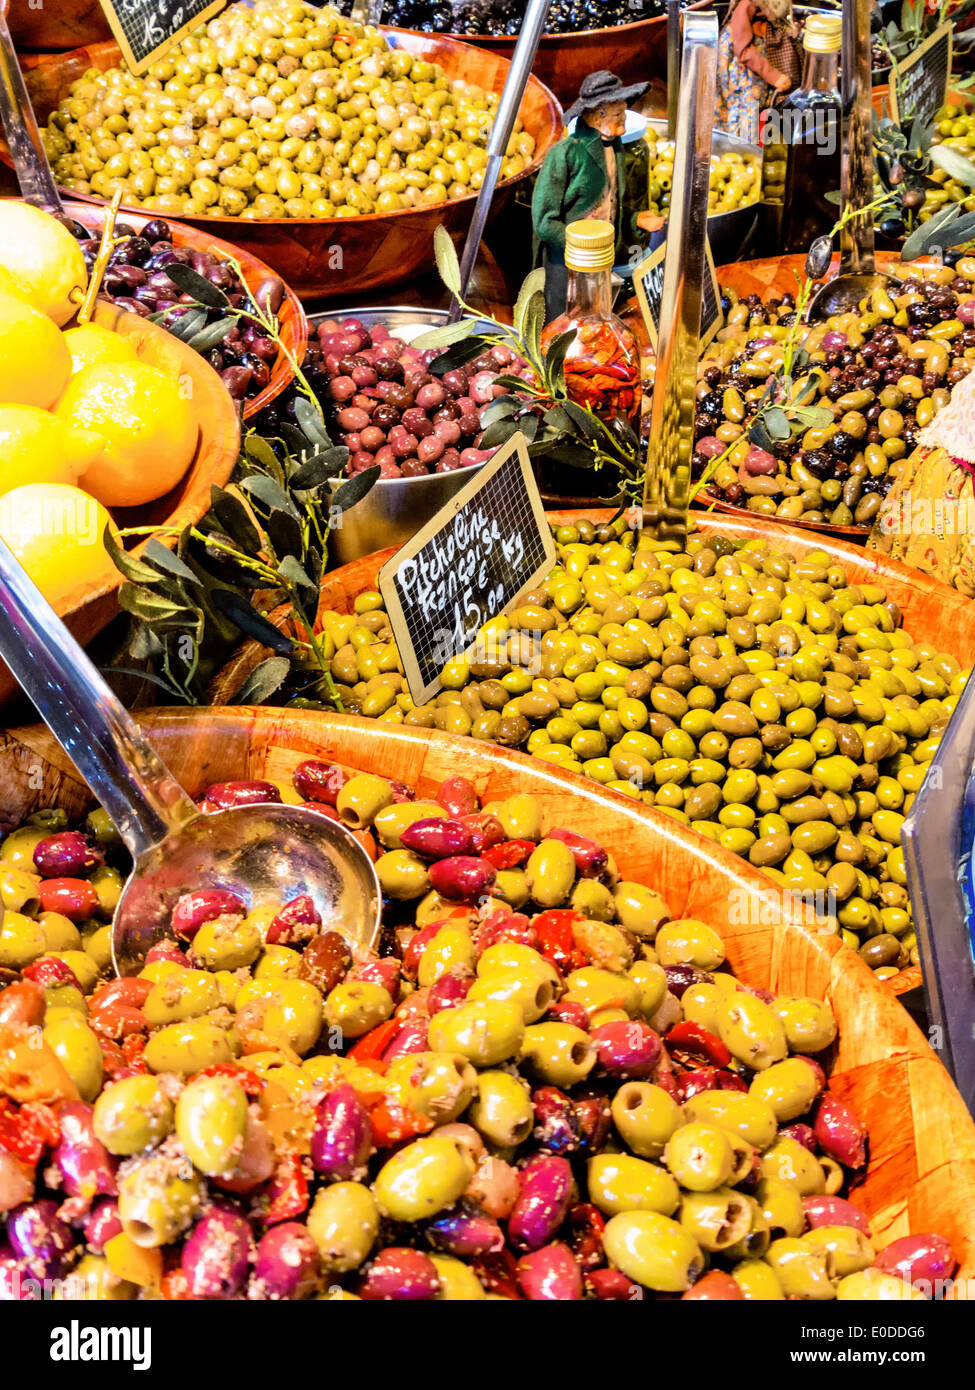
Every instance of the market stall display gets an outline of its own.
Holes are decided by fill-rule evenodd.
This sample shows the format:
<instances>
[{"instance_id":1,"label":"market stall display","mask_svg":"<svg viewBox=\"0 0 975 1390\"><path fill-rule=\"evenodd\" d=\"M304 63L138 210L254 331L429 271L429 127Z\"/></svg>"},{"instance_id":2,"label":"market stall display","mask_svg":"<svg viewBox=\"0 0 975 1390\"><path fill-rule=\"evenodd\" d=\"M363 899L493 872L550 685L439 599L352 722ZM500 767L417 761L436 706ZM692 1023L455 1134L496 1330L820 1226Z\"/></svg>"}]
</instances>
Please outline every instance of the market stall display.
<instances>
[{"instance_id":1,"label":"market stall display","mask_svg":"<svg viewBox=\"0 0 975 1390\"><path fill-rule=\"evenodd\" d=\"M66 189L98 201L123 185L125 210L146 208L228 237L266 262L300 294L347 295L409 277L431 265L432 231L441 224L458 237L466 228L483 168L490 118L508 70L508 62L451 40L350 27L334 10L266 4L252 8L234 6L212 21L206 37L186 39L141 80L122 70L117 45L104 44L40 62L24 75L39 120L49 119L49 154ZM494 212L539 163L561 131L561 109L552 94L532 76L522 105L522 126L512 137ZM361 90L340 102L336 93L343 66L362 60L373 69ZM200 132L179 123L184 100L199 101ZM216 62L221 84L205 83L196 55ZM100 111L98 146L70 113L72 109L92 122ZM284 51L285 42L319 56L309 63ZM109 112L118 103L136 105L131 119ZM116 135L135 135L139 149L124 151ZM301 32L281 39L286 18ZM277 70L279 64L302 77L297 83ZM219 124L207 126L207 113L222 113ZM440 135L454 129L460 138L447 142ZM244 43L259 50L254 58L244 52Z\"/></svg>"},{"instance_id":2,"label":"market stall display","mask_svg":"<svg viewBox=\"0 0 975 1390\"><path fill-rule=\"evenodd\" d=\"M22 1119L27 1168L47 1153L64 1192L89 1192L67 1221L44 1191L22 1183L7 1221L6 1283L57 1273L80 1247L79 1275L104 1296L261 1297L620 1297L635 1291L752 1298L919 1297L970 1271L971 1122L920 1033L833 938L810 934L780 916L759 936L730 912L729 886L764 897L756 877L678 826L655 836L635 811L595 788L578 801L557 778L517 756L471 747L459 764L454 741L296 713L286 722L249 711L163 713L147 721L158 749L196 797L233 798L310 793L373 845L379 871L397 884L387 927L403 956L361 957L318 925L235 915L215 954L214 903L195 902L140 978L104 982L104 928L61 926L57 945L42 939L56 924L24 898L12 937L25 951L32 921L38 952L6 989L5 1027L12 1040L43 1022L39 1062L7 1107ZM3 757L30 746L59 785L61 809L8 836L9 874L42 895L70 842L112 859L111 830L96 812L85 836L66 828L91 802L38 729L14 732ZM496 895L478 921L431 832L452 834L466 819L481 846L472 859L492 885L530 882L522 913ZM449 890L450 925L432 924L420 876L407 885L402 866L415 863ZM602 896L615 905L575 937L564 901ZM234 1057L216 1044L231 1009L242 1037L258 1029L260 1050ZM9 802L18 817L41 811L51 794L14 777ZM75 886L95 881L110 911L113 870L86 866ZM347 1054L325 1051L334 1019L352 1045ZM186 1149L188 1174L167 1184L165 1164ZM225 1123L199 1126L195 1116L218 1098ZM612 892L600 879L606 847L621 877ZM49 999L88 995L87 1019ZM588 836L559 829L585 804ZM234 1258L216 1267L206 1249L219 1236ZM891 1125L891 1112L912 1101L916 1126ZM45 1102L60 1108L60 1132L39 1125ZM456 987L454 970L467 941L472 973ZM243 988L221 966L250 956ZM759 1164L760 1184L753 1196L745 1162ZM469 1025L481 1015L490 1022L479 1042ZM661 872L672 886L668 904L655 888ZM708 1215L719 1207L724 1217L716 1237ZM389 1235L382 1213L402 1223Z\"/></svg>"}]
</instances>

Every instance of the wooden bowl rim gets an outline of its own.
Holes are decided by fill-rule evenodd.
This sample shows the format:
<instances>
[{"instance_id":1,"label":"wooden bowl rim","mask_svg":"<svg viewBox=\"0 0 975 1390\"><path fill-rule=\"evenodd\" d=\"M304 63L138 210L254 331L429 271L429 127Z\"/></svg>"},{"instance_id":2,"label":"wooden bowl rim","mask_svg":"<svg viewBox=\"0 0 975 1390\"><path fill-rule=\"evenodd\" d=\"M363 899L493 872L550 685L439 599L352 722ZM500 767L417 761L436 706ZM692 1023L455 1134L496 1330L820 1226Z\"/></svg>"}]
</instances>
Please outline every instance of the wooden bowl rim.
<instances>
[{"instance_id":1,"label":"wooden bowl rim","mask_svg":"<svg viewBox=\"0 0 975 1390\"><path fill-rule=\"evenodd\" d=\"M712 491L711 486L707 485L698 492L695 501L709 502L716 511L737 517L753 517L761 514L771 523L785 524L817 533L852 538L859 537L865 540L871 532L872 527L834 525L826 522L820 523L805 522L800 518L786 518L752 512L748 508L727 502Z\"/></svg>"},{"instance_id":2,"label":"wooden bowl rim","mask_svg":"<svg viewBox=\"0 0 975 1390\"><path fill-rule=\"evenodd\" d=\"M192 224L228 226L246 226L304 229L310 228L335 229L348 222L354 225L384 223L392 219L472 204L478 195L476 191L463 197L421 207L403 208L381 213L359 214L351 218L308 219L304 218L265 218L249 220L228 216L192 215ZM545 104L545 109L553 128L549 144L542 138L530 164L515 176L498 182L498 190L509 190L538 172L547 153L559 139L563 128L563 108L554 93L532 73L527 84L537 88ZM401 46L408 50L414 41L446 43L448 53L453 53L460 65L466 54L477 54L476 46L447 35L427 35L417 31L397 30L379 25L381 33L407 38L410 42ZM111 49L121 60L121 49L113 39L77 48L50 57L40 65L48 71L64 64L70 59L84 55L104 55ZM59 185L63 197L99 206L108 206L110 201L95 194L87 194ZM143 206L122 202L120 213L165 216ZM0 142L0 160L12 168L8 145ZM510 60L493 54L495 61L510 65ZM465 81L462 69L450 80Z\"/></svg>"}]
</instances>

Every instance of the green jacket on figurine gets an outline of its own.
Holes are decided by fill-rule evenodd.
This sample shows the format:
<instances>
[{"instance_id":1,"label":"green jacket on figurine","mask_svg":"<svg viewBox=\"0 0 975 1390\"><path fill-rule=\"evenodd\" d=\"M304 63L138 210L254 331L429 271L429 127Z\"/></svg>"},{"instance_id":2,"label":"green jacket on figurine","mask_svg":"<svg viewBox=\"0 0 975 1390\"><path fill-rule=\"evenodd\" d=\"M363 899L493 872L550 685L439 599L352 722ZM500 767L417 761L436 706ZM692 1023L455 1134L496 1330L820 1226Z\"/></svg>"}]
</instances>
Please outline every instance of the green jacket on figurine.
<instances>
[{"instance_id":1,"label":"green jacket on figurine","mask_svg":"<svg viewBox=\"0 0 975 1390\"><path fill-rule=\"evenodd\" d=\"M550 150L537 177L532 203L533 218L537 243L545 248L549 261L564 264L566 225L586 217L603 196L608 178L601 135L597 129L580 121L573 132ZM615 150L617 174L617 235L623 199L625 160L622 145L618 144Z\"/></svg>"}]
</instances>

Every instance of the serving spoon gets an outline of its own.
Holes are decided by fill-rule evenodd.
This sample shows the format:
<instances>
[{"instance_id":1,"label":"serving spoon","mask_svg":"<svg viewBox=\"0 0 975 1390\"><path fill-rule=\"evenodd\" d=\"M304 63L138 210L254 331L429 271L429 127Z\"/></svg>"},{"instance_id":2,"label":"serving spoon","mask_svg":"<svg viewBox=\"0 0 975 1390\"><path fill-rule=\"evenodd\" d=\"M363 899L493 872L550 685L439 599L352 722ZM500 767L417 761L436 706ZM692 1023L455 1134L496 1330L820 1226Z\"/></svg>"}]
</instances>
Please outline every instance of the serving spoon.
<instances>
[{"instance_id":1,"label":"serving spoon","mask_svg":"<svg viewBox=\"0 0 975 1390\"><path fill-rule=\"evenodd\" d=\"M183 892L222 887L238 895L248 907L268 900L283 905L299 895L310 895L326 927L373 948L380 930L381 892L373 865L361 845L343 825L301 805L271 803L243 806L204 815L180 787L133 720L4 543L0 539L0 654L114 823L134 862L113 919L113 960L118 975L138 973L152 944L168 937L172 909Z\"/></svg>"}]
</instances>

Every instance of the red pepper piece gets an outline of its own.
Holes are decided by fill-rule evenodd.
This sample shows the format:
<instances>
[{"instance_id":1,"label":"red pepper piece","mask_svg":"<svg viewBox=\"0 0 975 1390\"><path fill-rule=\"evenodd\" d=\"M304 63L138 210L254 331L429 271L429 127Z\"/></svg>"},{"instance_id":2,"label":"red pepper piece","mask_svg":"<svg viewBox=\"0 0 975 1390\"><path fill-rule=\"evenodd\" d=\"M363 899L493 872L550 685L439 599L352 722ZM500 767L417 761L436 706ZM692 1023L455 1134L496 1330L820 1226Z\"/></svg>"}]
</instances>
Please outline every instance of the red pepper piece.
<instances>
[{"instance_id":1,"label":"red pepper piece","mask_svg":"<svg viewBox=\"0 0 975 1390\"><path fill-rule=\"evenodd\" d=\"M586 961L584 954L576 947L573 931L574 925L584 920L581 914L569 909L554 909L542 913L532 920L532 926L539 940L541 954L564 976L585 965Z\"/></svg>"},{"instance_id":2,"label":"red pepper piece","mask_svg":"<svg viewBox=\"0 0 975 1390\"><path fill-rule=\"evenodd\" d=\"M433 1120L405 1106L394 1097L384 1093L376 1104L369 1107L369 1116L375 1145L379 1148L387 1147L406 1139L414 1138L435 1128Z\"/></svg>"},{"instance_id":3,"label":"red pepper piece","mask_svg":"<svg viewBox=\"0 0 975 1390\"><path fill-rule=\"evenodd\" d=\"M110 1039L102 1037L98 1040L103 1056L103 1071L106 1079L112 1079L121 1071L128 1070L129 1064L120 1046Z\"/></svg>"},{"instance_id":4,"label":"red pepper piece","mask_svg":"<svg viewBox=\"0 0 975 1390\"><path fill-rule=\"evenodd\" d=\"M536 847L534 842L527 840L509 840L497 845L490 846L482 852L481 857L498 870L503 870L521 866L528 860Z\"/></svg>"},{"instance_id":5,"label":"red pepper piece","mask_svg":"<svg viewBox=\"0 0 975 1390\"><path fill-rule=\"evenodd\" d=\"M224 1076L229 1077L239 1082L247 1095L254 1097L259 1096L264 1089L267 1081L254 1071L235 1063L224 1064L215 1064L193 1077L202 1076Z\"/></svg>"},{"instance_id":6,"label":"red pepper piece","mask_svg":"<svg viewBox=\"0 0 975 1390\"><path fill-rule=\"evenodd\" d=\"M163 1276L160 1286L160 1296L167 1301L195 1301L189 1291L189 1285L187 1277L181 1268L176 1267Z\"/></svg>"},{"instance_id":7,"label":"red pepper piece","mask_svg":"<svg viewBox=\"0 0 975 1390\"><path fill-rule=\"evenodd\" d=\"M523 1295L518 1282L516 1262L511 1252L506 1250L491 1252L477 1256L469 1257L469 1261L481 1283L488 1292L500 1294L509 1299L523 1301Z\"/></svg>"},{"instance_id":8,"label":"red pepper piece","mask_svg":"<svg viewBox=\"0 0 975 1390\"><path fill-rule=\"evenodd\" d=\"M568 1215L569 1232L567 1241L580 1268L586 1273L604 1264L603 1235L605 1228L605 1220L597 1208L589 1203L579 1203L571 1208Z\"/></svg>"},{"instance_id":9,"label":"red pepper piece","mask_svg":"<svg viewBox=\"0 0 975 1390\"><path fill-rule=\"evenodd\" d=\"M403 1029L403 1021L394 1017L377 1026L358 1039L348 1052L348 1056L360 1064L367 1064L371 1061L381 1061L385 1052Z\"/></svg>"},{"instance_id":10,"label":"red pepper piece","mask_svg":"<svg viewBox=\"0 0 975 1390\"><path fill-rule=\"evenodd\" d=\"M714 1065L720 1067L727 1066L731 1059L731 1053L721 1039L694 1021L687 1020L675 1024L666 1035L664 1041L670 1051L680 1050L704 1056Z\"/></svg>"},{"instance_id":11,"label":"red pepper piece","mask_svg":"<svg viewBox=\"0 0 975 1390\"><path fill-rule=\"evenodd\" d=\"M268 1181L267 1192L270 1200L268 1208L263 1217L264 1224L271 1225L297 1217L307 1209L309 1198L308 1183L300 1155L292 1152L281 1155L272 1176Z\"/></svg>"},{"instance_id":12,"label":"red pepper piece","mask_svg":"<svg viewBox=\"0 0 975 1390\"><path fill-rule=\"evenodd\" d=\"M147 1041L146 1037L139 1034L130 1034L122 1040L121 1049L127 1064L131 1068L142 1072L146 1072L146 1066L142 1059L142 1055L145 1049Z\"/></svg>"},{"instance_id":13,"label":"red pepper piece","mask_svg":"<svg viewBox=\"0 0 975 1390\"><path fill-rule=\"evenodd\" d=\"M0 1097L0 1146L23 1163L32 1166L38 1162L45 1147L54 1147L60 1139L60 1129L54 1113L46 1106L38 1102L29 1102L17 1107L5 1097Z\"/></svg>"}]
</instances>

